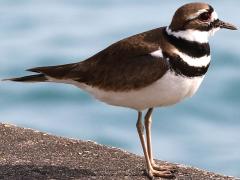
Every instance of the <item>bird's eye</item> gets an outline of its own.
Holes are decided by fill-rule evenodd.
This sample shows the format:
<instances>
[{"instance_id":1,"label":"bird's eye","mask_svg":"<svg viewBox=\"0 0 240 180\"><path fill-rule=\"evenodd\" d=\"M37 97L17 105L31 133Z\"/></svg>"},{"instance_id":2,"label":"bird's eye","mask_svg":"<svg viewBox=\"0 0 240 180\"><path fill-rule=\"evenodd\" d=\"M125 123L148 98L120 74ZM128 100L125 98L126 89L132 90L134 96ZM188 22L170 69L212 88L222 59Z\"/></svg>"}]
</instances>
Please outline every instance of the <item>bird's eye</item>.
<instances>
[{"instance_id":1,"label":"bird's eye","mask_svg":"<svg viewBox=\"0 0 240 180\"><path fill-rule=\"evenodd\" d=\"M204 12L206 13L202 13L199 17L200 20L202 21L206 21L210 20L211 16L212 15L208 12Z\"/></svg>"}]
</instances>

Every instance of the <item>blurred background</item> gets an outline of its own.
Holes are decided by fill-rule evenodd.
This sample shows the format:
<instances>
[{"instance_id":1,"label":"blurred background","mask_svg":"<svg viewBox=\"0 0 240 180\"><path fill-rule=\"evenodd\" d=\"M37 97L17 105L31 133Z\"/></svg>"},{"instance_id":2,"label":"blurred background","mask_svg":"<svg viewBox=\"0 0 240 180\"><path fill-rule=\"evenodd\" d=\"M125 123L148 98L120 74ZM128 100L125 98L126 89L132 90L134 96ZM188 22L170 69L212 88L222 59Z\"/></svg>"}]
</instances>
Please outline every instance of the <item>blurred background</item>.
<instances>
[{"instance_id":1,"label":"blurred background","mask_svg":"<svg viewBox=\"0 0 240 180\"><path fill-rule=\"evenodd\" d=\"M16 76L27 75L26 69L37 66L53 65L81 61L94 54L116 41L134 34L158 27L168 25L175 10L180 6L191 1L180 1L134 0L93 0L89 1L85 0L43 0L39 1L33 0L0 0L0 79ZM153 139L155 158L190 165L228 175L240 176L240 50L240 31L231 31L223 30L211 38L212 63L209 71L199 91L194 97L174 106L155 110L153 117ZM142 155L140 144L135 127L137 113L133 110L106 105L95 100L86 93L71 85L57 84L26 84L7 82L0 82L0 122L15 124L19 126L32 128L56 135L86 140L92 140L106 145L118 147ZM239 13L240 1L232 0L224 1L208 0L217 11L220 18L239 26Z\"/></svg>"}]
</instances>

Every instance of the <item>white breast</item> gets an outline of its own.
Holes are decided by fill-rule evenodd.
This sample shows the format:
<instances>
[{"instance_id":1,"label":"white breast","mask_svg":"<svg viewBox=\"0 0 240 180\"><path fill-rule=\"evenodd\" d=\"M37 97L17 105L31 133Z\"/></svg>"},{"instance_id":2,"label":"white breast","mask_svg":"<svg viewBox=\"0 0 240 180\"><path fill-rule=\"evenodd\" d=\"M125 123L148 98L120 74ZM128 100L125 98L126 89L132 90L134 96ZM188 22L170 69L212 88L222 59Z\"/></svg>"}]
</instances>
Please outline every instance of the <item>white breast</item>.
<instances>
[{"instance_id":1,"label":"white breast","mask_svg":"<svg viewBox=\"0 0 240 180\"><path fill-rule=\"evenodd\" d=\"M172 105L177 103L187 97L191 96L196 92L200 85L203 79L203 77L188 78L180 76L176 76L174 72L168 71L163 77L154 83L144 88L138 90L134 90L123 92L106 91L80 83L74 84L92 94L95 98L108 104L119 106L127 107L139 110L143 110L151 107L164 106Z\"/></svg>"}]
</instances>

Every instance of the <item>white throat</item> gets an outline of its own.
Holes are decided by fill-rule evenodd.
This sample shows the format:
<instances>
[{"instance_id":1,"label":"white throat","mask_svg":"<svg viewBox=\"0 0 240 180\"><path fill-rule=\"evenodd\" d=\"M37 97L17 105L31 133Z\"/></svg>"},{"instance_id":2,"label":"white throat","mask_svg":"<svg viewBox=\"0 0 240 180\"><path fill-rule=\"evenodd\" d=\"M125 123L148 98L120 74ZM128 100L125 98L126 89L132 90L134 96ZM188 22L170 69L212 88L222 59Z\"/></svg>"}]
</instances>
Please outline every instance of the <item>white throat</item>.
<instances>
[{"instance_id":1,"label":"white throat","mask_svg":"<svg viewBox=\"0 0 240 180\"><path fill-rule=\"evenodd\" d=\"M209 37L214 35L220 28L213 28L212 30L208 31L202 31L191 29L179 31L173 31L168 27L167 26L166 30L169 35L172 35L178 38L182 38L189 41L195 41L201 43L208 43L209 39ZM218 19L218 16L216 12L214 11L212 14L211 18L211 22L212 22ZM194 16L190 18L194 18L197 17L200 13L204 12L204 10L199 10L195 16Z\"/></svg>"},{"instance_id":2,"label":"white throat","mask_svg":"<svg viewBox=\"0 0 240 180\"><path fill-rule=\"evenodd\" d=\"M176 31L178 32L173 31L168 27L167 26L166 30L169 35L172 35L178 38L180 38L190 41L195 41L201 43L208 43L209 39L209 37L214 35L216 31L217 31L221 28L215 28L210 31L202 31L190 29L181 31Z\"/></svg>"}]
</instances>

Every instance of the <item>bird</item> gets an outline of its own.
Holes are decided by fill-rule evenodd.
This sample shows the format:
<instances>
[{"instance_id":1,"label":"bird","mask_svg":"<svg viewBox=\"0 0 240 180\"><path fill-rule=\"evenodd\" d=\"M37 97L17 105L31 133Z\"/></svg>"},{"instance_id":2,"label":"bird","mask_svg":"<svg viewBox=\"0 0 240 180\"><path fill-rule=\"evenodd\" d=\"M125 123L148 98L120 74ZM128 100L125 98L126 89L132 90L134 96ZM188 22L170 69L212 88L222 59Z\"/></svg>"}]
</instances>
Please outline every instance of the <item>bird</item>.
<instances>
[{"instance_id":1,"label":"bird","mask_svg":"<svg viewBox=\"0 0 240 180\"><path fill-rule=\"evenodd\" d=\"M138 115L136 126L141 145L144 153L146 170L149 177L173 178L176 171L176 167L168 165L159 165L154 161L153 156L151 135L152 115L154 108L168 106L176 104L187 98L192 97L198 90L209 68L211 59L210 52L209 38L217 31L224 28L237 31L237 27L232 24L220 20L216 12L212 6L206 3L195 2L186 4L177 9L171 20L170 25L157 28L131 36L114 43L96 54L84 60L79 62L61 65L37 67L26 70L35 74L16 78L4 79L19 82L47 82L71 84L81 89L86 91L96 99L111 105L124 107L136 110ZM145 110L146 113L143 119L143 117Z\"/></svg>"}]
</instances>

